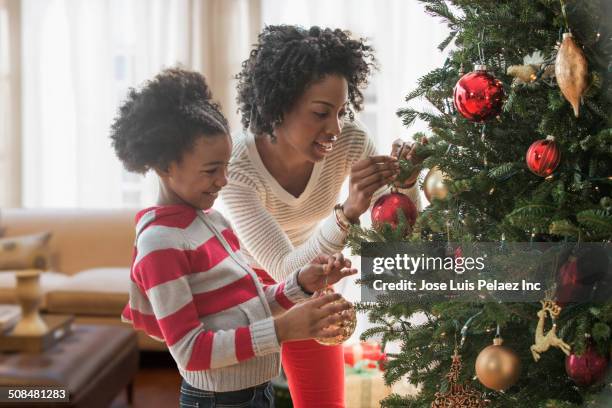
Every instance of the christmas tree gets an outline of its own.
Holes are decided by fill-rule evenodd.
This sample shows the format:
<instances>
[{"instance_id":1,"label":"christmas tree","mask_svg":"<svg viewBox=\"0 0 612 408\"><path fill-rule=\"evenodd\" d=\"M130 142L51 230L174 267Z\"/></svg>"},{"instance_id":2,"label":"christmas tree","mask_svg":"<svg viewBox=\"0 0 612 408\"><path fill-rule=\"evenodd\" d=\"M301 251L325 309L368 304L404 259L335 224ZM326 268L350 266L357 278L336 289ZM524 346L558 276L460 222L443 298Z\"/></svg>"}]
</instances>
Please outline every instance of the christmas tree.
<instances>
[{"instance_id":1,"label":"christmas tree","mask_svg":"<svg viewBox=\"0 0 612 408\"><path fill-rule=\"evenodd\" d=\"M426 135L429 143L417 149L424 169L431 169L421 186L432 203L421 212L413 229L405 235L405 219L399 211L400 226L378 225L371 229L353 228L348 241L355 254L360 252L363 241L382 242L410 241L495 242L561 242L610 243L612 231L612 2L605 0L499 0L421 0L430 15L448 25L451 34L438 48L452 48L444 65L420 78L416 89L408 94L407 101L423 98L434 107L426 109L403 108L397 112L408 128L417 118L428 122L428 134L414 134L415 141ZM380 298L378 302L359 305L375 326L363 333L362 338L382 337L383 344L393 341L402 345L399 353L389 355L384 377L389 384L404 378L421 387L417 396L392 395L381 403L387 407L481 406L480 398L493 407L574 407L600 403L609 392L610 384L601 383L601 373L586 372L568 373L565 355L609 365L611 349L612 304L608 302L581 302L559 305L553 296L548 303L452 302L422 297L401 302ZM492 341L498 326L506 345L519 360L522 367L517 380L502 392L486 388L475 376L476 359ZM558 344L539 354L532 347L551 327L537 324L547 317L556 317ZM452 390L471 395L472 402L464 405L436 405L436 392L447 396ZM401 162L404 175L414 170L409 162ZM424 323L414 324L417 314L423 317ZM470 99L480 92L486 99ZM567 258L566 273L572 261Z\"/></svg>"}]
</instances>

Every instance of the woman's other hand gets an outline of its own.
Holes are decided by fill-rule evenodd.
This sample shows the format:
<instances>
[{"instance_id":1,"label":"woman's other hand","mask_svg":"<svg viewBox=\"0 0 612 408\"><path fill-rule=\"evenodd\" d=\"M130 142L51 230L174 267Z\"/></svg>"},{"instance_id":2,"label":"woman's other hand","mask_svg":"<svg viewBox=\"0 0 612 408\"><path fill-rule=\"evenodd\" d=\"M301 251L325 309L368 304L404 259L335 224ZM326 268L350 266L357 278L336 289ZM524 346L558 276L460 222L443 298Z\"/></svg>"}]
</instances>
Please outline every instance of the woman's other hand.
<instances>
[{"instance_id":1,"label":"woman's other hand","mask_svg":"<svg viewBox=\"0 0 612 408\"><path fill-rule=\"evenodd\" d=\"M397 158L384 155L368 157L357 162L352 166L349 181L349 195L343 206L344 215L352 222L356 222L363 213L370 207L373 194L382 187L394 181L399 173L399 163Z\"/></svg>"},{"instance_id":2,"label":"woman's other hand","mask_svg":"<svg viewBox=\"0 0 612 408\"><path fill-rule=\"evenodd\" d=\"M420 165L424 159L415 154L419 145L425 145L429 142L426 137L423 137L420 142L412 143L403 141L402 139L397 139L393 142L392 147L391 156L397 158L399 161L404 160L410 161L414 168L410 175L405 180L394 180L394 186L400 188L410 188L415 184L419 175L421 169Z\"/></svg>"}]
</instances>

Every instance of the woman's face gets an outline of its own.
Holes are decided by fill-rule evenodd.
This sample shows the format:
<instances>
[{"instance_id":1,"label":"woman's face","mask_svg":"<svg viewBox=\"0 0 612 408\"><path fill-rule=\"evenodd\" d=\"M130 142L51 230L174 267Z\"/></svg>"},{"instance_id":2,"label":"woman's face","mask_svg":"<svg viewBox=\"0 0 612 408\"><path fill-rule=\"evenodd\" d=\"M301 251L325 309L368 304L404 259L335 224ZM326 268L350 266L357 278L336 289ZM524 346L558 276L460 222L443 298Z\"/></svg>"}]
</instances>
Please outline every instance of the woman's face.
<instances>
[{"instance_id":1,"label":"woman's face","mask_svg":"<svg viewBox=\"0 0 612 408\"><path fill-rule=\"evenodd\" d=\"M172 162L162 178L172 193L182 201L196 208L207 209L212 206L220 191L227 183L227 167L230 159L232 144L231 137L225 133L212 136L201 136L196 140L192 149L184 153L180 162Z\"/></svg>"},{"instance_id":2,"label":"woman's face","mask_svg":"<svg viewBox=\"0 0 612 408\"><path fill-rule=\"evenodd\" d=\"M341 131L348 101L348 83L344 77L337 75L327 75L320 80L310 85L298 99L291 110L285 113L281 123L275 127L274 133L278 140L279 145L290 148L303 158L310 162L322 161L333 149L334 144Z\"/></svg>"}]
</instances>

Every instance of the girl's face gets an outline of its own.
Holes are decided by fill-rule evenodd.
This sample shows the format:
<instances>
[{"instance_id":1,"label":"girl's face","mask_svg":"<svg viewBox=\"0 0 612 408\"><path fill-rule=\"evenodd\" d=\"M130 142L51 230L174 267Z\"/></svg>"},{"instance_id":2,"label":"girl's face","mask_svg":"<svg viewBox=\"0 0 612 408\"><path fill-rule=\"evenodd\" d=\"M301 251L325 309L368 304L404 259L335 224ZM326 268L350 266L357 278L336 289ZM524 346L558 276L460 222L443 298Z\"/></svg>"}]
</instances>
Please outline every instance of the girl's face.
<instances>
[{"instance_id":1,"label":"girl's face","mask_svg":"<svg viewBox=\"0 0 612 408\"><path fill-rule=\"evenodd\" d=\"M320 80L310 85L298 99L291 110L285 113L281 123L275 127L274 132L279 144L290 148L303 158L310 162L320 161L333 150L334 144L341 131L348 101L348 84L345 78L339 75L327 75Z\"/></svg>"},{"instance_id":2,"label":"girl's face","mask_svg":"<svg viewBox=\"0 0 612 408\"><path fill-rule=\"evenodd\" d=\"M227 167L231 156L232 144L231 137L225 133L212 136L203 136L197 138L192 149L184 153L181 160L170 164L167 171L160 174L165 185L177 199L198 209L208 209L212 206L221 188L227 184Z\"/></svg>"}]
</instances>

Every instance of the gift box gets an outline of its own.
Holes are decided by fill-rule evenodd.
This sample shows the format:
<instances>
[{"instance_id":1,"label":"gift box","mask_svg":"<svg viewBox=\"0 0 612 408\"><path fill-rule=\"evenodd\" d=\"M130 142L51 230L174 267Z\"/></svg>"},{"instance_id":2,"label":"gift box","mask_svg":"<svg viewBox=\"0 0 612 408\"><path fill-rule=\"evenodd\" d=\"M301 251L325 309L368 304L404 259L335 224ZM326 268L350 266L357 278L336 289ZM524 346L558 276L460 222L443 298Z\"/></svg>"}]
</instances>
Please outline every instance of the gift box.
<instances>
[{"instance_id":1,"label":"gift box","mask_svg":"<svg viewBox=\"0 0 612 408\"><path fill-rule=\"evenodd\" d=\"M380 406L380 401L391 394L391 387L385 386L382 372L377 368L368 368L364 360L360 363L356 363L354 367L345 366L345 408L371 408Z\"/></svg>"},{"instance_id":2,"label":"gift box","mask_svg":"<svg viewBox=\"0 0 612 408\"><path fill-rule=\"evenodd\" d=\"M358 362L367 361L366 366L369 368L379 368L382 370L385 359L386 361L386 356L382 351L380 344L372 342L363 342L356 344L343 346L344 354L344 362L350 367L354 367Z\"/></svg>"}]
</instances>

